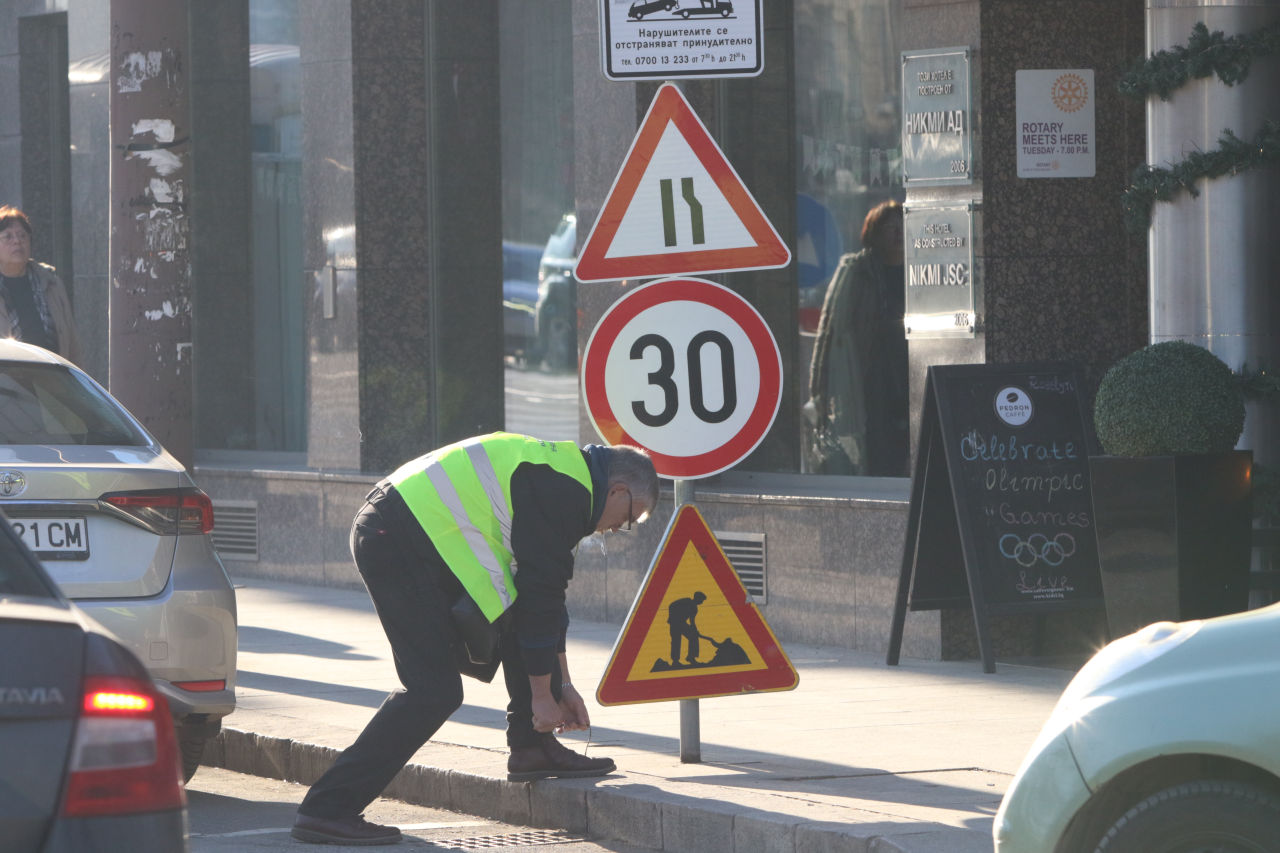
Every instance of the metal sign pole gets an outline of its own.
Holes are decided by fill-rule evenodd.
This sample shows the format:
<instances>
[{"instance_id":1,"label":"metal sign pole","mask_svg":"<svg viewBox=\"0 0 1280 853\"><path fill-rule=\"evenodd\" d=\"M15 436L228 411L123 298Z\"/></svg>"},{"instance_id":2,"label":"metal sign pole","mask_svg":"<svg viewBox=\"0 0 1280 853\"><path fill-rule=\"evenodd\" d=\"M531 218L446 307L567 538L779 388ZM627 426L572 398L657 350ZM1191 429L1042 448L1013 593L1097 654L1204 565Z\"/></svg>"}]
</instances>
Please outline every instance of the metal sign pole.
<instances>
[{"instance_id":1,"label":"metal sign pole","mask_svg":"<svg viewBox=\"0 0 1280 853\"><path fill-rule=\"evenodd\" d=\"M680 717L680 758L682 763L701 763L700 743L700 716L699 699L679 699ZM692 503L694 496L694 481L682 479L674 480L674 495L675 511L687 503Z\"/></svg>"}]
</instances>

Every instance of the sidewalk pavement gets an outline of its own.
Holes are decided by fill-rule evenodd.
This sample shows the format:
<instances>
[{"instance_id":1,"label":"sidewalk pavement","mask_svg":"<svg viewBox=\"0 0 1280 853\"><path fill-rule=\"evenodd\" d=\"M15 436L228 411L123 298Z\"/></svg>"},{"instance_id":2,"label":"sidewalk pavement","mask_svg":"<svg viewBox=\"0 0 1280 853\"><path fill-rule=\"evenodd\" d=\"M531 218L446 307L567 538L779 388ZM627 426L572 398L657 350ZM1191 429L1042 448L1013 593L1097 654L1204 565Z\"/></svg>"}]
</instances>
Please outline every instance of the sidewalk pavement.
<instances>
[{"instance_id":1,"label":"sidewalk pavement","mask_svg":"<svg viewBox=\"0 0 1280 853\"><path fill-rule=\"evenodd\" d=\"M594 729L561 736L570 748L615 758L619 771L600 779L506 782L505 693L500 674L490 685L464 678L465 703L390 786L387 796L527 825L559 828L667 851L707 853L836 853L975 853L992 850L991 822L1005 789L1072 672L999 662L996 674L983 674L980 661L948 662L909 660L890 668L879 655L815 646L782 644L800 677L796 690L698 700L701 762L681 763L679 702L664 702L602 707L593 698L621 625L575 622L570 629L568 655L573 679L588 702ZM224 721L223 734L206 749L206 764L310 784L355 737L397 681L387 641L364 591L237 578L240 636L237 710Z\"/></svg>"}]
</instances>

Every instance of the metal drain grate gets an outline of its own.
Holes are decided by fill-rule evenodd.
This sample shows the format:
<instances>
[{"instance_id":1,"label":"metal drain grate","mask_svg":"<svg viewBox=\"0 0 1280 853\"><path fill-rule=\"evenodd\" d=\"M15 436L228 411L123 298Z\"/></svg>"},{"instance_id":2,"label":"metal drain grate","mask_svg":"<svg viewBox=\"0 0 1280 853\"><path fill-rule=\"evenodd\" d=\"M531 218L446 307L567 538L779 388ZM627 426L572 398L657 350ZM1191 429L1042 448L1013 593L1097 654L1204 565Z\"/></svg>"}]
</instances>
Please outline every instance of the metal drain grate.
<instances>
[{"instance_id":1,"label":"metal drain grate","mask_svg":"<svg viewBox=\"0 0 1280 853\"><path fill-rule=\"evenodd\" d=\"M258 526L257 503L253 501L214 501L213 505L214 517L214 528L211 535L213 544L220 557L225 560L258 561Z\"/></svg>"},{"instance_id":2,"label":"metal drain grate","mask_svg":"<svg viewBox=\"0 0 1280 853\"><path fill-rule=\"evenodd\" d=\"M431 840L426 842L429 846L449 850L466 850L507 849L580 842L585 840L584 836L571 834L561 830L538 830L534 829L513 833L447 840Z\"/></svg>"},{"instance_id":3,"label":"metal drain grate","mask_svg":"<svg viewBox=\"0 0 1280 853\"><path fill-rule=\"evenodd\" d=\"M767 603L765 569L765 534L756 533L722 532L712 531L748 593L760 604Z\"/></svg>"}]
</instances>

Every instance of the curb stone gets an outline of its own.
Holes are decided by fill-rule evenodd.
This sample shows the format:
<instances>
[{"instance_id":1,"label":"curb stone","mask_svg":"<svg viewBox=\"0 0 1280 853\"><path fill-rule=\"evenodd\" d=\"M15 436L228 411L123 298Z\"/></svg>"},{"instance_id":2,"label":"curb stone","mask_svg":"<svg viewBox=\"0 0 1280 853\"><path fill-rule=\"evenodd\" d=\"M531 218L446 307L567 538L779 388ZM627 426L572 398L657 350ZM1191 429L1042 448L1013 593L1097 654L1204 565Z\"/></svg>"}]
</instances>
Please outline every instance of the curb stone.
<instances>
[{"instance_id":1,"label":"curb stone","mask_svg":"<svg viewBox=\"0 0 1280 853\"><path fill-rule=\"evenodd\" d=\"M505 822L613 839L671 853L949 853L990 853L990 837L983 832L926 827L904 831L901 824L817 821L766 810L668 792L646 781L600 786L597 780L553 780L513 782L474 770L408 764L384 791L386 796L417 805L442 808ZM313 784L341 752L335 748L224 727L218 736L206 744L203 765L306 785ZM438 744L458 752L459 764L476 764L474 753L490 751Z\"/></svg>"}]
</instances>

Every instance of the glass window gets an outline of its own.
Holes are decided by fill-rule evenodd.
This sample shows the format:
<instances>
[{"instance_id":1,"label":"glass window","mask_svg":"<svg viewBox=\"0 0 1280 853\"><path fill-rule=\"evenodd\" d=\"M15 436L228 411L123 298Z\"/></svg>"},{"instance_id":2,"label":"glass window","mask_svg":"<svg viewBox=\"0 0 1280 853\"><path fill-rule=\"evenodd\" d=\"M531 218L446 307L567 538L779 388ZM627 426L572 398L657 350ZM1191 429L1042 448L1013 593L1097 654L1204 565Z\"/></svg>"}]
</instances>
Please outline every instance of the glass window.
<instances>
[{"instance_id":1,"label":"glass window","mask_svg":"<svg viewBox=\"0 0 1280 853\"><path fill-rule=\"evenodd\" d=\"M301 184L301 79L297 0L249 0L249 170L244 179L249 183L249 260L247 282L237 280L235 295L221 290L207 295L212 301L233 299L238 310L211 312L204 328L210 348L237 346L234 367L221 367L201 373L196 385L197 443L201 454L232 452L272 453L280 463L301 463L307 439L305 309L307 305L303 267Z\"/></svg>"},{"instance_id":2,"label":"glass window","mask_svg":"<svg viewBox=\"0 0 1280 853\"><path fill-rule=\"evenodd\" d=\"M265 451L306 451L306 429L304 308L307 302L304 287L301 192L301 103L297 0L250 0L250 81L252 160L252 245L254 370L252 379L255 416L251 434L240 437L246 448Z\"/></svg>"},{"instance_id":3,"label":"glass window","mask_svg":"<svg viewBox=\"0 0 1280 853\"><path fill-rule=\"evenodd\" d=\"M572 275L577 241L574 201L573 25L570 0L502 0L500 25L503 240L503 297L505 353L505 428L550 440L578 440L576 283Z\"/></svg>"},{"instance_id":4,"label":"glass window","mask_svg":"<svg viewBox=\"0 0 1280 853\"><path fill-rule=\"evenodd\" d=\"M908 476L907 350L902 322L904 290L902 275L900 110L900 0L810 0L795 8L797 175L797 233L795 251L799 277L800 363L809 366L804 421L803 470L816 473Z\"/></svg>"},{"instance_id":5,"label":"glass window","mask_svg":"<svg viewBox=\"0 0 1280 853\"><path fill-rule=\"evenodd\" d=\"M62 366L8 362L0 366L0 445L51 445L148 446L152 443L133 423L117 404L86 378Z\"/></svg>"}]
</instances>

